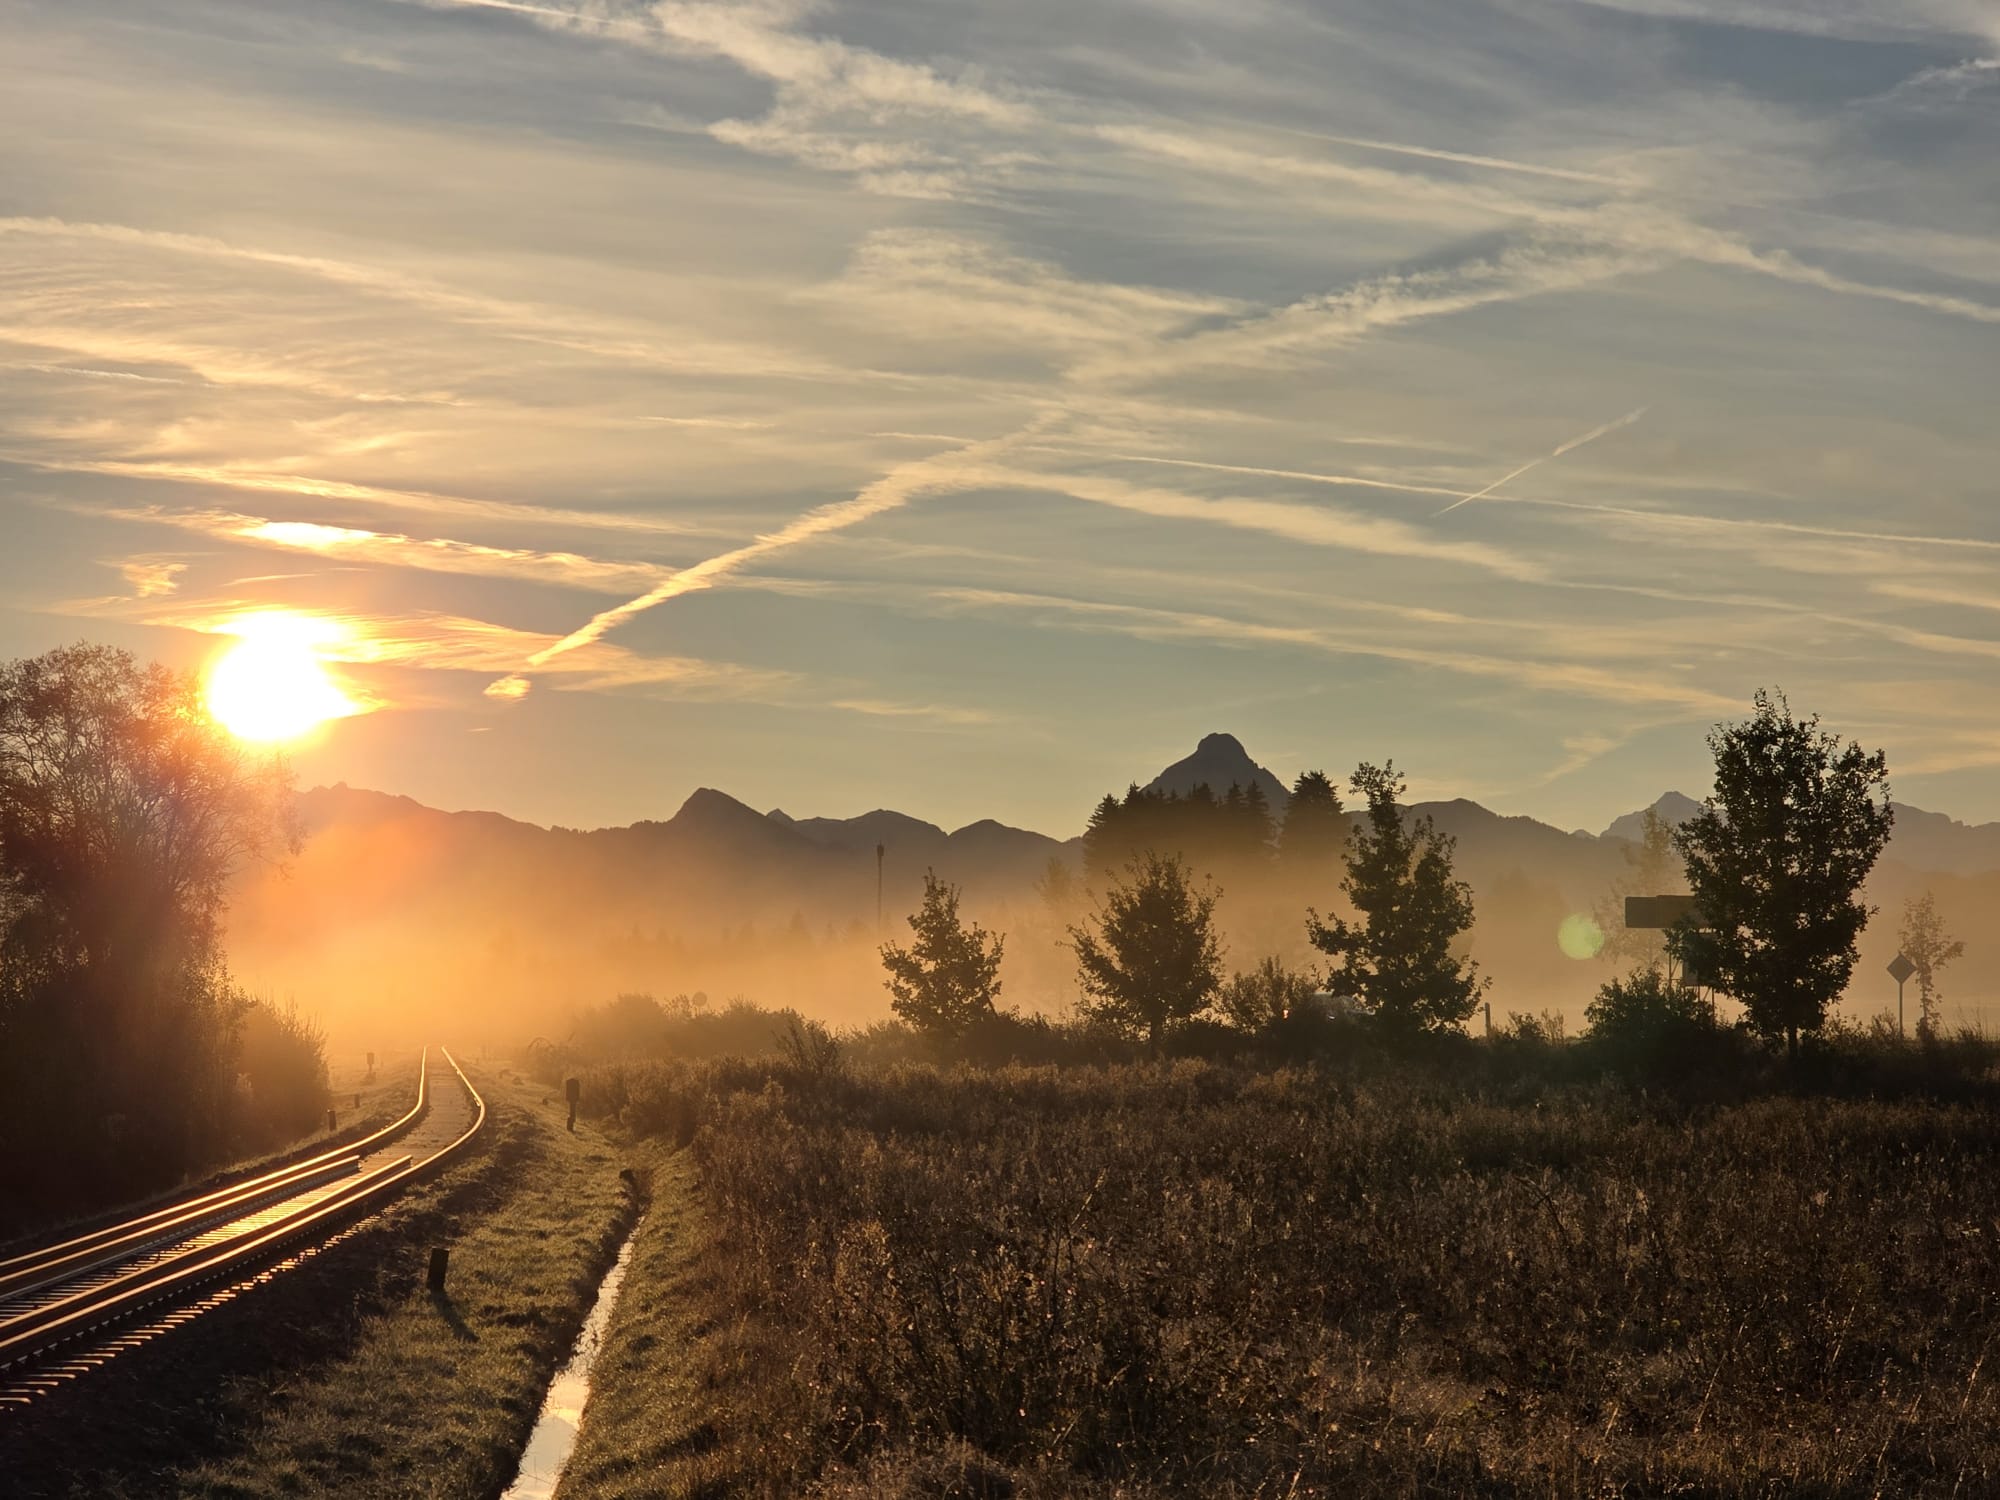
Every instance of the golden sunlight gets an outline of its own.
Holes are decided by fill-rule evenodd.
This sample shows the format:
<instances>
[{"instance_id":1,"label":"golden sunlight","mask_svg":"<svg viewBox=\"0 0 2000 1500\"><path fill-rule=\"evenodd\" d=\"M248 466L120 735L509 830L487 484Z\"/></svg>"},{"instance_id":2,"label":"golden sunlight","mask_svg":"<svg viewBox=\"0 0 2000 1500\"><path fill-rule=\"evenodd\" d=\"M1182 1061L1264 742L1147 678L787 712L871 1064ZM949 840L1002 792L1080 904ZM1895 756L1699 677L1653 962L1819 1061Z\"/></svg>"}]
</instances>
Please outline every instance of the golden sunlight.
<instances>
[{"instance_id":1,"label":"golden sunlight","mask_svg":"<svg viewBox=\"0 0 2000 1500\"><path fill-rule=\"evenodd\" d=\"M295 738L331 720L363 711L337 686L324 665L321 652L341 631L331 622L280 610L238 616L222 629L240 639L215 659L207 674L206 699L210 714L231 733L245 740L274 741Z\"/></svg>"}]
</instances>

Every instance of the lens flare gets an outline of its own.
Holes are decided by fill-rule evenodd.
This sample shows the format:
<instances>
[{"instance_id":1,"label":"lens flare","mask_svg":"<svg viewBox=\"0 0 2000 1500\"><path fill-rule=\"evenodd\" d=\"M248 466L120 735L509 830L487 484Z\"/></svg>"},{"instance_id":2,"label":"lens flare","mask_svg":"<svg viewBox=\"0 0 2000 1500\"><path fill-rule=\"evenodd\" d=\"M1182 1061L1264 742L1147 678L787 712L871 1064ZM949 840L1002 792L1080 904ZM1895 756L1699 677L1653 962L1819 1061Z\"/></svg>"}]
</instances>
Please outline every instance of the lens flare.
<instances>
[{"instance_id":1,"label":"lens flare","mask_svg":"<svg viewBox=\"0 0 2000 1500\"><path fill-rule=\"evenodd\" d=\"M1562 919L1557 936L1558 945L1565 956L1579 961L1594 958L1602 951L1607 937L1596 921L1588 914L1574 913Z\"/></svg>"},{"instance_id":2,"label":"lens flare","mask_svg":"<svg viewBox=\"0 0 2000 1500\"><path fill-rule=\"evenodd\" d=\"M361 712L361 707L337 687L322 661L322 650L342 633L332 622L274 610L241 616L228 622L223 631L239 638L209 666L205 698L210 715L231 733L245 740L267 742L293 739L329 721Z\"/></svg>"}]
</instances>

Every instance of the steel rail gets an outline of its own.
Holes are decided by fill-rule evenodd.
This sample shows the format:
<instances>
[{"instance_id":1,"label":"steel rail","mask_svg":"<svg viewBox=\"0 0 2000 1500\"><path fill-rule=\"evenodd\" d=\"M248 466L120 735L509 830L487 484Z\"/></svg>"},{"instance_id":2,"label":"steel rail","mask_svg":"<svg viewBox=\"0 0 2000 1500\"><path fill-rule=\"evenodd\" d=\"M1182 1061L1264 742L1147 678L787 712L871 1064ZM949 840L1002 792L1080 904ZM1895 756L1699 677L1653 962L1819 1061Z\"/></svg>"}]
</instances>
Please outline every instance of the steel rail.
<instances>
[{"instance_id":1,"label":"steel rail","mask_svg":"<svg viewBox=\"0 0 2000 1500\"><path fill-rule=\"evenodd\" d=\"M143 1309L183 1299L193 1290L224 1278L235 1278L308 1239L326 1236L350 1215L391 1196L441 1166L479 1133L487 1119L487 1105L448 1050L440 1049L473 1104L473 1120L457 1138L420 1161L405 1157L372 1170L325 1198L306 1205L235 1241L185 1252L92 1289L44 1305L0 1325L0 1369L23 1365L56 1347L123 1320Z\"/></svg>"},{"instance_id":2,"label":"steel rail","mask_svg":"<svg viewBox=\"0 0 2000 1500\"><path fill-rule=\"evenodd\" d=\"M284 1179L337 1162L345 1156L364 1156L408 1132L427 1114L429 1106L427 1052L421 1057L416 1101L403 1117L357 1141L345 1143L313 1156L190 1198L175 1200L153 1210L0 1262L0 1296L13 1295L5 1288L53 1263L75 1257L114 1241L127 1239L193 1213L223 1209L236 1200L281 1184Z\"/></svg>"},{"instance_id":3,"label":"steel rail","mask_svg":"<svg viewBox=\"0 0 2000 1500\"><path fill-rule=\"evenodd\" d=\"M187 1239L276 1202L360 1170L360 1157L349 1153L336 1160L307 1163L275 1179L266 1178L187 1213L155 1221L152 1217L142 1226L116 1238L99 1239L80 1248L54 1247L65 1252L32 1259L19 1271L0 1276L0 1316L5 1316L5 1304L59 1283L138 1256L176 1240Z\"/></svg>"}]
</instances>

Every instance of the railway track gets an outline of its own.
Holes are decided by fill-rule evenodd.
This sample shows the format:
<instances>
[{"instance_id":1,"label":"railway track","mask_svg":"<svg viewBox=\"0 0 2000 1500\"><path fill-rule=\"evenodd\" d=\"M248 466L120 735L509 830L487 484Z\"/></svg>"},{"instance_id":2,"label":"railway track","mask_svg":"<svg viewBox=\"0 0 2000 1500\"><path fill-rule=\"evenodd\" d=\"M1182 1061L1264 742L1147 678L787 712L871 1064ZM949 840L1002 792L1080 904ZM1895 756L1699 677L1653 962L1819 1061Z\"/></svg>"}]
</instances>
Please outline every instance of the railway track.
<instances>
[{"instance_id":1,"label":"railway track","mask_svg":"<svg viewBox=\"0 0 2000 1500\"><path fill-rule=\"evenodd\" d=\"M344 1235L353 1223L450 1159L478 1134L486 1118L486 1104L450 1054L439 1048L446 1086L434 1089L428 1049L420 1068L416 1102L405 1116L369 1137L212 1192L184 1198L108 1226L0 1262L0 1418L98 1367L116 1355L258 1284Z\"/></svg>"}]
</instances>

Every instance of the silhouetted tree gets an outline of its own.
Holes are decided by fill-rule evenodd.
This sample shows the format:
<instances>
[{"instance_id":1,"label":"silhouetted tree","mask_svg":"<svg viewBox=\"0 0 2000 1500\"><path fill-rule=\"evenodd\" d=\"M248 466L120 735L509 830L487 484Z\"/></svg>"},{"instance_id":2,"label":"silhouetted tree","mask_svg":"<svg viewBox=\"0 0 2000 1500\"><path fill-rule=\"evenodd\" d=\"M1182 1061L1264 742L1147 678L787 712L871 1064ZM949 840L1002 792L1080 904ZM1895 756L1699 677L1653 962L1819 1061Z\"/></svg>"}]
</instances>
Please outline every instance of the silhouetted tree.
<instances>
[{"instance_id":1,"label":"silhouetted tree","mask_svg":"<svg viewBox=\"0 0 2000 1500\"><path fill-rule=\"evenodd\" d=\"M1095 807L1084 835L1085 869L1092 881L1108 880L1137 857L1149 853L1178 856L1203 866L1217 865L1230 870L1250 872L1271 859L1273 824L1267 800L1260 787L1232 784L1220 798L1205 782L1182 793L1130 786L1122 800L1108 795Z\"/></svg>"},{"instance_id":2,"label":"silhouetted tree","mask_svg":"<svg viewBox=\"0 0 2000 1500\"><path fill-rule=\"evenodd\" d=\"M1293 785L1277 842L1280 861L1308 878L1333 871L1346 850L1351 830L1336 786L1321 770L1302 772Z\"/></svg>"},{"instance_id":3,"label":"silhouetted tree","mask_svg":"<svg viewBox=\"0 0 2000 1500\"><path fill-rule=\"evenodd\" d=\"M157 665L142 669L128 652L81 644L0 667L0 853L14 897L8 956L61 965L158 964L203 961L213 955L226 879L241 860L297 849L289 772L274 758L253 758L206 715L195 679Z\"/></svg>"},{"instance_id":4,"label":"silhouetted tree","mask_svg":"<svg viewBox=\"0 0 2000 1500\"><path fill-rule=\"evenodd\" d=\"M881 950L894 1012L921 1031L956 1037L973 1023L994 1014L1004 939L976 925L966 926L959 917L959 889L941 881L927 870L922 905L909 919L915 937L908 949L888 943Z\"/></svg>"},{"instance_id":5,"label":"silhouetted tree","mask_svg":"<svg viewBox=\"0 0 2000 1500\"><path fill-rule=\"evenodd\" d=\"M226 981L218 942L225 883L243 860L278 856L298 847L289 775L274 757L254 757L208 717L196 680L107 647L80 645L0 667L0 867L8 893L0 942L0 1138L10 1143L0 1166L25 1171L58 1138L70 1181L40 1184L85 1196L93 1185L109 1193L169 1178L221 1148L235 1089L237 1025L247 1003Z\"/></svg>"},{"instance_id":6,"label":"silhouetted tree","mask_svg":"<svg viewBox=\"0 0 2000 1500\"><path fill-rule=\"evenodd\" d=\"M1674 834L1696 905L1695 921L1670 935L1670 948L1746 1007L1750 1027L1768 1040L1782 1039L1795 1057L1800 1033L1821 1028L1827 1007L1847 986L1857 955L1856 942L1872 911L1857 895L1890 835L1892 820L1885 758L1819 729L1820 719L1796 720L1782 693L1759 690L1750 720L1717 728L1707 739L1716 762L1715 787L1701 811Z\"/></svg>"},{"instance_id":7,"label":"silhouetted tree","mask_svg":"<svg viewBox=\"0 0 2000 1500\"><path fill-rule=\"evenodd\" d=\"M1915 977L1919 985L1920 1013L1918 1035L1927 1039L1935 1035L1941 1012L1941 993L1937 980L1938 971L1964 954L1965 944L1950 934L1937 910L1934 894L1927 889L1921 895L1908 898L1905 903L1899 937L1900 950L1916 968Z\"/></svg>"},{"instance_id":8,"label":"silhouetted tree","mask_svg":"<svg viewBox=\"0 0 2000 1500\"><path fill-rule=\"evenodd\" d=\"M1084 823L1084 871L1094 881L1122 864L1131 856L1127 847L1132 841L1132 808L1145 794L1138 789L1138 781L1126 789L1126 800L1122 802L1108 791L1090 812L1090 822Z\"/></svg>"},{"instance_id":9,"label":"silhouetted tree","mask_svg":"<svg viewBox=\"0 0 2000 1500\"><path fill-rule=\"evenodd\" d=\"M1253 781L1246 789L1232 782L1225 800L1224 856L1238 863L1253 864L1263 862L1271 856L1275 827L1267 799L1260 785Z\"/></svg>"},{"instance_id":10,"label":"silhouetted tree","mask_svg":"<svg viewBox=\"0 0 2000 1500\"><path fill-rule=\"evenodd\" d=\"M1070 928L1071 945L1077 956L1085 1013L1128 1033L1142 1033L1156 1050L1166 1029L1205 1010L1221 981L1221 954L1212 916L1219 893L1210 886L1195 887L1180 858L1148 852L1129 864L1124 882L1111 887L1094 919L1099 930L1094 934L1082 926Z\"/></svg>"},{"instance_id":11,"label":"silhouetted tree","mask_svg":"<svg viewBox=\"0 0 2000 1500\"><path fill-rule=\"evenodd\" d=\"M1472 888L1452 874L1453 839L1437 833L1429 817L1407 821L1397 801L1406 788L1391 762L1379 768L1363 763L1352 776L1352 789L1367 802L1366 823L1350 844L1343 888L1356 909L1359 921L1308 913L1308 934L1315 947L1341 961L1331 977L1332 988L1358 996L1383 1025L1398 1031L1443 1030L1460 1024L1471 1015L1485 986L1474 964L1451 953L1451 944L1473 921Z\"/></svg>"}]
</instances>

